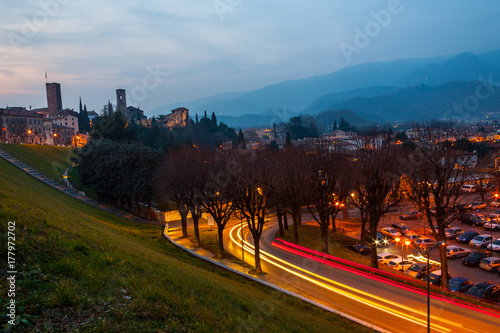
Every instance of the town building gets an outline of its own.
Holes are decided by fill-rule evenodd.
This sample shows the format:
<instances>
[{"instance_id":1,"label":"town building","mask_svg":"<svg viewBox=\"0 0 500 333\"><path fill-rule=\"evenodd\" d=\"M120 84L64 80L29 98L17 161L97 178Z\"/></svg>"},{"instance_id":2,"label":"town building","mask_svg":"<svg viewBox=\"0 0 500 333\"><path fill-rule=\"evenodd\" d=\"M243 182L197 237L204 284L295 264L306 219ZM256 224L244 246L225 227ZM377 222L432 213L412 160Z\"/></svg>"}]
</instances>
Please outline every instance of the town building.
<instances>
[{"instance_id":1,"label":"town building","mask_svg":"<svg viewBox=\"0 0 500 333\"><path fill-rule=\"evenodd\" d=\"M74 133L73 132L73 128L53 123L52 127L53 131L53 145L62 145L67 146L72 145Z\"/></svg>"},{"instance_id":2,"label":"town building","mask_svg":"<svg viewBox=\"0 0 500 333\"><path fill-rule=\"evenodd\" d=\"M57 114L57 116L53 118L54 123L58 124L59 125L67 127L71 127L73 130L73 134L75 134L79 132L78 114L75 110L66 109Z\"/></svg>"},{"instance_id":3,"label":"town building","mask_svg":"<svg viewBox=\"0 0 500 333\"><path fill-rule=\"evenodd\" d=\"M2 142L4 142L38 144L45 144L44 125L44 116L40 114L31 111L27 111L24 107L8 107L4 109L0 109L0 122L2 131L0 137Z\"/></svg>"},{"instance_id":4,"label":"town building","mask_svg":"<svg viewBox=\"0 0 500 333\"><path fill-rule=\"evenodd\" d=\"M176 128L185 127L189 126L189 120L190 122L189 113L189 109L182 107L172 110L171 114L167 115L160 115L158 118L158 122L162 124L162 126L172 128Z\"/></svg>"}]
</instances>

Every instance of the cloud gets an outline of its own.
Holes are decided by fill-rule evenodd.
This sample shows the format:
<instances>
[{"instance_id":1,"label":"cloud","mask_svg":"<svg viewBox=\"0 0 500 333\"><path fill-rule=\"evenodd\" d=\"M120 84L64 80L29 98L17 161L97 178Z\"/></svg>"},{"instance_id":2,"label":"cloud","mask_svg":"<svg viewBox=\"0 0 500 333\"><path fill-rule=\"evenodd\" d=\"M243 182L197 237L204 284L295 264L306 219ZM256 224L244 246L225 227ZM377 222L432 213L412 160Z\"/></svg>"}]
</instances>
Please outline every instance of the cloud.
<instances>
[{"instance_id":1,"label":"cloud","mask_svg":"<svg viewBox=\"0 0 500 333\"><path fill-rule=\"evenodd\" d=\"M343 41L352 41L356 27L363 27L372 17L370 12L384 9L388 3L360 0L355 2L318 0L313 2L286 0L270 1L186 0L122 0L88 0L84 2L53 0L29 0L23 1L3 0L0 19L0 77L9 77L8 85L0 82L0 93L9 98L8 91L22 91L24 86L44 92L44 71L48 69L50 78L63 84L64 100L76 107L79 95L86 96L88 103L96 108L113 98L116 87L131 88L139 84L147 72L146 68L159 66L172 74L142 102L146 109L168 102L165 97L179 101L191 99L223 91L251 89L285 80L327 73L347 65L338 45ZM500 42L491 38L492 34L500 28L500 2L493 0L474 2L463 0L443 0L438 2L399 0L405 10L358 55L353 58L353 64L376 60L391 60L397 58L431 56L449 53L500 48ZM222 21L213 1L221 1L231 6L223 15ZM15 33L26 40L15 48L8 37ZM41 3L59 4L49 11ZM44 104L43 99L25 103ZM36 28L27 36L31 24Z\"/></svg>"}]
</instances>

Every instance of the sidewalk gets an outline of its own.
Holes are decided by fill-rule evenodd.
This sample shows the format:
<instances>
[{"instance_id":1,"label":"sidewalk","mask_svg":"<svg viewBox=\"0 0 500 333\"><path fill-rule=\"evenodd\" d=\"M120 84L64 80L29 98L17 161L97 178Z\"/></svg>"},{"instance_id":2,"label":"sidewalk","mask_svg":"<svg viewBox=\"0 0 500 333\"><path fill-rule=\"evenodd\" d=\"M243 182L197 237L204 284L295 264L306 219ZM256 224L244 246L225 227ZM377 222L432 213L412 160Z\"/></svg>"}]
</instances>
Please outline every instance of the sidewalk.
<instances>
[{"instance_id":1,"label":"sidewalk","mask_svg":"<svg viewBox=\"0 0 500 333\"><path fill-rule=\"evenodd\" d=\"M38 172L4 151L0 147L0 157L36 179L68 195L92 206L103 210L118 216L126 218L136 223L149 224L161 224L161 223L144 219L110 206L98 202L85 196L85 194L77 191L67 186L62 185L59 183Z\"/></svg>"}]
</instances>

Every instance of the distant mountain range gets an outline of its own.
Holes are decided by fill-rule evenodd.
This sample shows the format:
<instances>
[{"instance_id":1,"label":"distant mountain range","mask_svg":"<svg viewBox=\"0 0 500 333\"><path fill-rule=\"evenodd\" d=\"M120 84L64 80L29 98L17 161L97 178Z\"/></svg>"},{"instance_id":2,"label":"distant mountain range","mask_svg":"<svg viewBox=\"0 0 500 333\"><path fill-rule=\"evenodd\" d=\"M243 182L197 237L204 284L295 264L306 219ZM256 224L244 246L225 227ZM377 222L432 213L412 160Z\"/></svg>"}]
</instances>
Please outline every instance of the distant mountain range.
<instances>
[{"instance_id":1,"label":"distant mountain range","mask_svg":"<svg viewBox=\"0 0 500 333\"><path fill-rule=\"evenodd\" d=\"M331 111L350 110L346 118L353 123L394 121L398 120L423 120L447 115L446 111L456 103L463 103L466 96L474 96L478 80L491 78L492 82L500 82L500 49L477 55L465 53L452 57L448 56L420 59L408 59L386 62L375 62L348 67L329 74L298 80L287 81L250 91L226 93L183 103L182 106L189 108L192 116L197 112L200 116L206 110L209 114L215 112L219 119L231 126L246 127L271 124L275 122L286 121L292 116L300 114L310 114L325 118L325 112ZM500 111L498 93L495 88L495 93L475 108L477 112L491 112ZM158 107L148 114L165 114L180 104L171 104Z\"/></svg>"}]
</instances>

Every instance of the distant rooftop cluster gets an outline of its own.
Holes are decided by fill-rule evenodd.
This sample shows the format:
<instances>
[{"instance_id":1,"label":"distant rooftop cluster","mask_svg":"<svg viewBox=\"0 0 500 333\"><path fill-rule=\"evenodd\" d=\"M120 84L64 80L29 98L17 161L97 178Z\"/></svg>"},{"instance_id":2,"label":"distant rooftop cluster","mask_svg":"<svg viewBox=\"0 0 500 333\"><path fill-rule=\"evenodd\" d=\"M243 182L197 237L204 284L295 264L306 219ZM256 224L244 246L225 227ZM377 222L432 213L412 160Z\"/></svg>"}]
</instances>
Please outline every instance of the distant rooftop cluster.
<instances>
[{"instance_id":1,"label":"distant rooftop cluster","mask_svg":"<svg viewBox=\"0 0 500 333\"><path fill-rule=\"evenodd\" d=\"M62 103L61 84L53 82L54 83L46 83L47 107L34 109L23 107L10 107L0 108L0 142L51 145L60 145L78 147L84 146L89 138L88 134L80 133L81 127L79 123L79 113L71 109L64 109ZM127 106L125 89L116 89L116 95L117 101L116 112L121 112L129 123L133 122L150 128L154 119L145 116L144 111L132 106ZM189 110L181 107L173 110L171 114L159 116L157 122L163 126L172 128L189 126ZM87 112L85 106L85 111L91 124L99 114L93 110Z\"/></svg>"}]
</instances>

